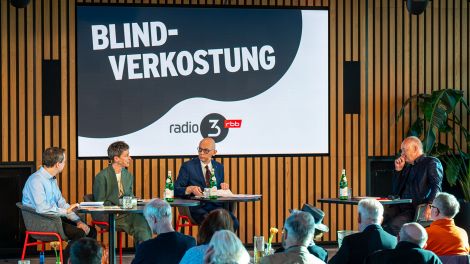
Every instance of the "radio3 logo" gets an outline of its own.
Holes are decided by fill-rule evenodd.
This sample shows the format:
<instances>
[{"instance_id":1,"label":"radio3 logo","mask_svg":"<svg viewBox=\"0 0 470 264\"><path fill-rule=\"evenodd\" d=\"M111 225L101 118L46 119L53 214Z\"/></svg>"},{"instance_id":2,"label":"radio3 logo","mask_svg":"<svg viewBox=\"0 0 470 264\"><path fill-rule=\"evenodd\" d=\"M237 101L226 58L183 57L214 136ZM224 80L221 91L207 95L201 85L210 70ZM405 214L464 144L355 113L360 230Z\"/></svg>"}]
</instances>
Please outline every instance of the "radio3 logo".
<instances>
[{"instance_id":1,"label":"radio3 logo","mask_svg":"<svg viewBox=\"0 0 470 264\"><path fill-rule=\"evenodd\" d=\"M210 137L214 139L216 143L220 142L225 139L227 135L230 128L241 128L242 123L242 119L227 119L220 114L216 113L211 113L204 117L201 122L199 126L196 124L189 121L183 124L170 124L170 133L196 133L200 132L203 138Z\"/></svg>"}]
</instances>

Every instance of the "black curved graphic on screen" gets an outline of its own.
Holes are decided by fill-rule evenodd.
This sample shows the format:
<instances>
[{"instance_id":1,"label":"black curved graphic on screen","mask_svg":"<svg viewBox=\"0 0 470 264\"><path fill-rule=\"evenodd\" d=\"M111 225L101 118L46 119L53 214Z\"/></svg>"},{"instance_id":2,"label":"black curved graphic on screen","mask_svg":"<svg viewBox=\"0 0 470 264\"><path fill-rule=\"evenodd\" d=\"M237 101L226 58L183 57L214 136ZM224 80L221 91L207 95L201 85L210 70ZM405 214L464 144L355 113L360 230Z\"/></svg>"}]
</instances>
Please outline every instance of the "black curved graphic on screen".
<instances>
[{"instance_id":1,"label":"black curved graphic on screen","mask_svg":"<svg viewBox=\"0 0 470 264\"><path fill-rule=\"evenodd\" d=\"M78 110L78 136L100 138L119 136L137 131L151 124L160 118L179 102L191 98L200 97L222 101L236 101L253 97L269 89L283 76L291 65L297 52L301 37L302 19L300 10L279 10L200 8L123 7L77 6L77 56ZM223 70L219 73L209 73L202 75L193 73L187 76L135 79L129 80L125 70L122 80L117 81L112 72L108 56L151 53L155 54L185 51L193 53L197 50L243 47L261 47L269 44L274 49L275 67L270 70L254 70L231 72ZM140 23L160 20L170 29L178 28L178 35L169 37L163 46L116 49L93 50L92 46L91 25L102 24L116 24L117 39L122 34L122 23ZM211 70L213 67L212 61L208 60ZM223 55L219 63L223 65Z\"/></svg>"}]
</instances>

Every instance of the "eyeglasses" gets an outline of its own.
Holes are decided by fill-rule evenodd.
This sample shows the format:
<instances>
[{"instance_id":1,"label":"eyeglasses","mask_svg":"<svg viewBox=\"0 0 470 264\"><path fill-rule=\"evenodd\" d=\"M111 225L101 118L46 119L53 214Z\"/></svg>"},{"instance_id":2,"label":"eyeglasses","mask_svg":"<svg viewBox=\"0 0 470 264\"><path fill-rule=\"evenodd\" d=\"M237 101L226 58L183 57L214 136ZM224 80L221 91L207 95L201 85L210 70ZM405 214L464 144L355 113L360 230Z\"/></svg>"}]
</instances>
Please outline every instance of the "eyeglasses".
<instances>
[{"instance_id":1,"label":"eyeglasses","mask_svg":"<svg viewBox=\"0 0 470 264\"><path fill-rule=\"evenodd\" d=\"M204 154L208 154L213 150L211 149L205 149L198 147L197 148L198 153L203 152Z\"/></svg>"},{"instance_id":2,"label":"eyeglasses","mask_svg":"<svg viewBox=\"0 0 470 264\"><path fill-rule=\"evenodd\" d=\"M436 209L439 214L440 212L439 208L431 204L429 205L431 209L434 208Z\"/></svg>"}]
</instances>

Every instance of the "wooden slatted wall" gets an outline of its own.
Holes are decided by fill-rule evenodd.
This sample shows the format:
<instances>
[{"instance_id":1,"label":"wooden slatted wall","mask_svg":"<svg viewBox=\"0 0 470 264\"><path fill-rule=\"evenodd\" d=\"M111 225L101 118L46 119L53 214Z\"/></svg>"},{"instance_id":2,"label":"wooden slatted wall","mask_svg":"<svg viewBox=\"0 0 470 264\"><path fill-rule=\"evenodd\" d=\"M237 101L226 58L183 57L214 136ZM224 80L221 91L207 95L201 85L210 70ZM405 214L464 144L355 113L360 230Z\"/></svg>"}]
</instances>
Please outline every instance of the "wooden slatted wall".
<instances>
[{"instance_id":1,"label":"wooden slatted wall","mask_svg":"<svg viewBox=\"0 0 470 264\"><path fill-rule=\"evenodd\" d=\"M366 164L368 156L394 156L410 122L408 117L396 124L394 118L404 99L416 93L450 87L465 90L468 101L469 71L469 0L433 0L421 16L410 16L403 0L273 0L269 0L126 1L120 0L109 3L143 4L175 4L277 7L329 7L330 97L330 156L217 157L225 166L225 172L234 192L263 194L262 202L240 204L238 210L240 225L239 235L243 242L252 243L253 235L268 235L270 225L281 228L290 208L299 208L305 201L320 207L327 213L324 221L332 230L324 237L324 241L335 241L337 229L357 229L355 207L324 205L315 202L319 197L336 197L339 175L342 168L346 168L354 195L366 195ZM9 1L1 0L0 5L1 92L0 145L2 162L33 161L39 166L43 149L50 146L61 146L68 150L68 164L60 178L60 186L66 199L71 202L81 201L84 194L91 193L93 176L107 164L104 160L77 160L76 155L75 18L76 0L33 0L24 10L10 6ZM162 196L163 180L167 170L177 173L181 164L190 157L178 158L134 159L130 169L135 176L136 195L146 198ZM61 116L42 116L42 60L61 60ZM343 108L343 86L348 80L343 80L343 65L345 61L359 61L361 69L361 103L360 114L345 114ZM107 3L109 1L82 1L88 3ZM411 116L416 116L416 110L410 109ZM127 245L133 245L130 237Z\"/></svg>"}]
</instances>

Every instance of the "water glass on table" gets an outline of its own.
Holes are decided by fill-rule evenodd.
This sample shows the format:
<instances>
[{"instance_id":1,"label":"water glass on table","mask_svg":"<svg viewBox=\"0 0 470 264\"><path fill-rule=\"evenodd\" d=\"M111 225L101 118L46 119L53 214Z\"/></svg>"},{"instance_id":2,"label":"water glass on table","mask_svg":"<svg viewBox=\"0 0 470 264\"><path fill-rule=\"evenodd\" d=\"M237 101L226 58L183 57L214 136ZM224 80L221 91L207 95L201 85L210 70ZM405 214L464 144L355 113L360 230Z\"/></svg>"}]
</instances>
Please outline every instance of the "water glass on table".
<instances>
[{"instance_id":1,"label":"water glass on table","mask_svg":"<svg viewBox=\"0 0 470 264\"><path fill-rule=\"evenodd\" d=\"M122 199L122 208L125 209L131 209L133 207L132 204L132 197L130 196L124 196Z\"/></svg>"},{"instance_id":2,"label":"water glass on table","mask_svg":"<svg viewBox=\"0 0 470 264\"><path fill-rule=\"evenodd\" d=\"M254 263L256 264L261 262L261 259L264 255L264 237L262 236L254 236Z\"/></svg>"}]
</instances>

